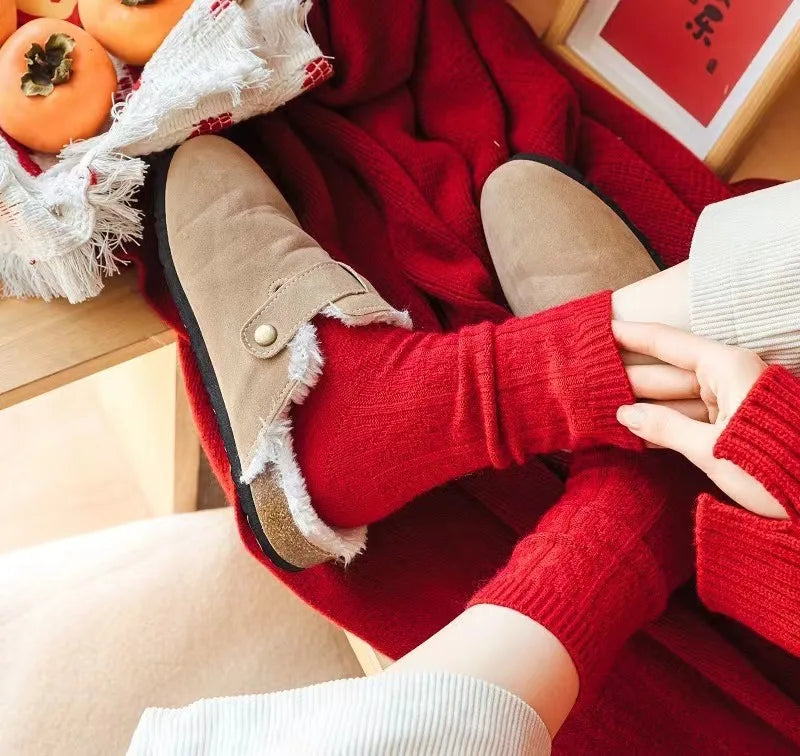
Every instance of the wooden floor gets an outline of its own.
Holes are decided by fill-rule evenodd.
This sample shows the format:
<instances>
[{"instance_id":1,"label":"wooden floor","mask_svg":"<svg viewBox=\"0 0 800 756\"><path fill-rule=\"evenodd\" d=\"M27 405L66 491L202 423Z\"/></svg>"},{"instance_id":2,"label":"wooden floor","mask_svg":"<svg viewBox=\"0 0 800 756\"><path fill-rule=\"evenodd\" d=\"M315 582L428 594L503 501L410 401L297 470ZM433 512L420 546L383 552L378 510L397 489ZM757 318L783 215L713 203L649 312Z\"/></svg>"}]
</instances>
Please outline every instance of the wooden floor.
<instances>
[{"instance_id":1,"label":"wooden floor","mask_svg":"<svg viewBox=\"0 0 800 756\"><path fill-rule=\"evenodd\" d=\"M0 411L0 551L164 513L164 501L170 497L173 476L171 446L174 430L174 345L168 345L118 366ZM800 76L768 117L734 178L755 176L785 179L800 178L800 151L797 147L800 130ZM511 0L537 31L544 29L558 0ZM132 391L143 381L157 387L154 395L161 397L146 415L128 411ZM206 468L201 470L199 498L202 507L224 504L215 481ZM153 347L152 339L163 339L163 327L155 320L145 323L147 338L137 353ZM19 327L0 329L0 340L21 334L28 312L21 306L12 311L21 319ZM108 318L116 324L116 330L101 329L95 338L108 339L131 322L112 313ZM14 401L35 394L22 379ZM57 319L61 308L70 307L62 302L48 305L48 314ZM0 359L0 384L18 364L4 367ZM58 357L57 343L48 355ZM153 318L139 308L141 318ZM142 438L140 443L132 444L130 438Z\"/></svg>"}]
</instances>

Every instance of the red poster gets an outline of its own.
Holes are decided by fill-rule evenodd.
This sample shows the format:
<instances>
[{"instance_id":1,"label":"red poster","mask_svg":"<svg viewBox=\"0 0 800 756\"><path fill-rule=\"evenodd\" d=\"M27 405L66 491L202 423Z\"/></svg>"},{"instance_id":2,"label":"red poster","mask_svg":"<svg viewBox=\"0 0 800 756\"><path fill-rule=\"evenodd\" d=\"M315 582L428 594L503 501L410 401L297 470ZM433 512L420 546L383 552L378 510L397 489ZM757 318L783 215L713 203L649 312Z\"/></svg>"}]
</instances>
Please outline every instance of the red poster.
<instances>
[{"instance_id":1,"label":"red poster","mask_svg":"<svg viewBox=\"0 0 800 756\"><path fill-rule=\"evenodd\" d=\"M647 0L621 0L600 35L606 41L706 127L710 122L780 19L791 4L792 0Z\"/></svg>"}]
</instances>

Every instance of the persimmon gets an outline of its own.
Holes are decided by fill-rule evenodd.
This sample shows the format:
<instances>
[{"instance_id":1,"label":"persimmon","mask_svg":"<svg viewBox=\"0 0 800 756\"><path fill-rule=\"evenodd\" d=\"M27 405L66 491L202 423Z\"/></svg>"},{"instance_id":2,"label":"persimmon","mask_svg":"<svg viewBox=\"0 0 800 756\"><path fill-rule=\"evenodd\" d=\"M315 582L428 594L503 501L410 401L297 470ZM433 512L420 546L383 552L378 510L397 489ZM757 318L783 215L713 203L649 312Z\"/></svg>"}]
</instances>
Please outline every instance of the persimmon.
<instances>
[{"instance_id":1,"label":"persimmon","mask_svg":"<svg viewBox=\"0 0 800 756\"><path fill-rule=\"evenodd\" d=\"M80 25L77 9L77 0L16 0L16 7L19 12L19 22L23 23L41 17L55 18L65 20Z\"/></svg>"},{"instance_id":2,"label":"persimmon","mask_svg":"<svg viewBox=\"0 0 800 756\"><path fill-rule=\"evenodd\" d=\"M15 0L0 0L0 46L6 41L16 29L17 19L17 10Z\"/></svg>"},{"instance_id":3,"label":"persimmon","mask_svg":"<svg viewBox=\"0 0 800 756\"><path fill-rule=\"evenodd\" d=\"M9 136L33 150L54 153L72 140L91 137L101 129L110 111L117 82L115 69L108 55L98 41L80 27L63 20L40 18L23 25L6 42L0 50L0 126Z\"/></svg>"},{"instance_id":4,"label":"persimmon","mask_svg":"<svg viewBox=\"0 0 800 756\"><path fill-rule=\"evenodd\" d=\"M191 4L193 0L78 0L78 9L83 27L101 42L108 52L126 63L141 66L147 62Z\"/></svg>"}]
</instances>

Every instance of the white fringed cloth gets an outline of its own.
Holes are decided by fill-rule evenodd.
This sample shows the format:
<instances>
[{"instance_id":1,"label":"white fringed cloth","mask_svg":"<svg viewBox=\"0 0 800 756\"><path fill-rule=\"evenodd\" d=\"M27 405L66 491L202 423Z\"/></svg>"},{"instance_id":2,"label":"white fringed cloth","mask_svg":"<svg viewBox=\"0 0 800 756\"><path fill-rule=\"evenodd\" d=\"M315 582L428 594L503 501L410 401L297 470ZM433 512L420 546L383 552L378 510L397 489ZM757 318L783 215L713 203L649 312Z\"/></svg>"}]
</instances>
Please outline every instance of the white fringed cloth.
<instances>
[{"instance_id":1,"label":"white fringed cloth","mask_svg":"<svg viewBox=\"0 0 800 756\"><path fill-rule=\"evenodd\" d=\"M45 171L46 157L29 155L9 139L0 137L0 281L5 296L65 297L74 303L99 294L104 276L116 272L120 248L142 236L142 218L134 203L136 192L143 183L147 164L140 157L170 148L197 134L211 133L258 114L269 112L332 75L332 69L309 33L305 22L312 3L302 0L196 0L139 75L118 64L119 92L108 130L98 136L68 145Z\"/></svg>"}]
</instances>

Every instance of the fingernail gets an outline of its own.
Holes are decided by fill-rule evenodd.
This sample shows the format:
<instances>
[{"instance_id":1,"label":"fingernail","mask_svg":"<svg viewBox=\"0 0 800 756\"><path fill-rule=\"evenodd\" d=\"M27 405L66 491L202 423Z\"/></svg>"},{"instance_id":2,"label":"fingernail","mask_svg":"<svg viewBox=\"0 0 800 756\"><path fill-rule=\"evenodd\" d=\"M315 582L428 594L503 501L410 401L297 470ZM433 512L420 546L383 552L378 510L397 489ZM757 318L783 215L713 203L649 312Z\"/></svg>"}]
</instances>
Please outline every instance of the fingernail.
<instances>
[{"instance_id":1,"label":"fingernail","mask_svg":"<svg viewBox=\"0 0 800 756\"><path fill-rule=\"evenodd\" d=\"M622 405L617 412L617 418L619 422L630 429L639 429L643 423L644 417L643 411L637 405Z\"/></svg>"}]
</instances>

